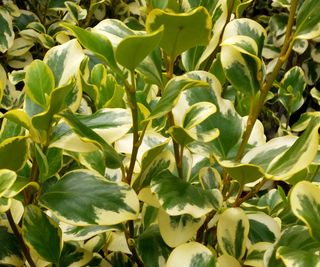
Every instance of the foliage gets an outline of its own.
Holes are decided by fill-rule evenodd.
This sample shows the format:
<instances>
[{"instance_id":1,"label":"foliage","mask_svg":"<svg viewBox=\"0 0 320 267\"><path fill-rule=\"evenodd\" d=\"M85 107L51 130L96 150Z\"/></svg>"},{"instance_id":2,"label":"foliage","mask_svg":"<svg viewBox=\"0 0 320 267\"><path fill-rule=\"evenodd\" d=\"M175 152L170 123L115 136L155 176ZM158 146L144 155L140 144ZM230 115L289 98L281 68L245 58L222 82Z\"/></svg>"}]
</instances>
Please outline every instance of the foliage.
<instances>
[{"instance_id":1,"label":"foliage","mask_svg":"<svg viewBox=\"0 0 320 267\"><path fill-rule=\"evenodd\" d=\"M212 1L188 0L157 0L17 1L5 0L0 7L0 95L1 107L0 154L0 264L7 266L158 266L221 266L320 266L320 187L319 162L320 93L318 89L320 76L320 6L317 0L266 1L216 0Z\"/></svg>"}]
</instances>

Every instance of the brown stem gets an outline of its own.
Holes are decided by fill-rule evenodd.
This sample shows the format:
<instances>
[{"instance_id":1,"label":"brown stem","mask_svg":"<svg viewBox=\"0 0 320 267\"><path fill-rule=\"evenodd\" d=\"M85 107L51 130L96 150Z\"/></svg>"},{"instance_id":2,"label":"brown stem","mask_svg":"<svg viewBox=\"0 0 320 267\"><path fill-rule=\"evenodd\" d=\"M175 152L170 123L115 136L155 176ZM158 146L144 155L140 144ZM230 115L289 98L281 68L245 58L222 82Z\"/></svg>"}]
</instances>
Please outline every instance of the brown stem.
<instances>
[{"instance_id":1,"label":"brown stem","mask_svg":"<svg viewBox=\"0 0 320 267\"><path fill-rule=\"evenodd\" d=\"M136 97L135 79L134 75L135 75L134 71L131 71L131 84L130 86L127 82L126 85L126 91L128 99L128 103L130 107L132 115L133 131L133 137L132 150L130 162L125 181L130 185L131 183L132 178L135 164L137 157L138 152L141 142L139 142L139 124L138 111L138 107Z\"/></svg>"},{"instance_id":2,"label":"brown stem","mask_svg":"<svg viewBox=\"0 0 320 267\"><path fill-rule=\"evenodd\" d=\"M287 26L287 31L285 36L285 40L281 52L274 69L263 86L260 91L260 95L257 103L254 101L251 102L251 106L255 106L251 110L248 117L246 129L244 133L243 138L236 157L236 161L240 161L245 151L246 146L250 137L253 127L264 104L265 100L270 89L272 88L274 80L276 79L279 72L282 66L287 59L291 52L293 45L292 29L294 21L295 13L297 6L297 0L292 0L291 3L289 18Z\"/></svg>"},{"instance_id":3,"label":"brown stem","mask_svg":"<svg viewBox=\"0 0 320 267\"><path fill-rule=\"evenodd\" d=\"M30 253L29 249L26 245L16 225L14 221L10 210L9 209L6 213L7 218L11 228L13 232L18 240L21 247L23 253L27 261L31 267L36 267L36 265L32 259Z\"/></svg>"},{"instance_id":4,"label":"brown stem","mask_svg":"<svg viewBox=\"0 0 320 267\"><path fill-rule=\"evenodd\" d=\"M243 197L241 198L242 197L237 198L235 202L233 203L233 207L238 207L244 202L249 199L256 194L267 181L268 180L264 178L255 186Z\"/></svg>"},{"instance_id":5,"label":"brown stem","mask_svg":"<svg viewBox=\"0 0 320 267\"><path fill-rule=\"evenodd\" d=\"M208 224L213 217L215 213L214 212L210 212L212 213L209 213L206 217L205 221L198 230L197 232L196 239L197 242L201 243L203 239L203 235L205 230L207 229Z\"/></svg>"}]
</instances>

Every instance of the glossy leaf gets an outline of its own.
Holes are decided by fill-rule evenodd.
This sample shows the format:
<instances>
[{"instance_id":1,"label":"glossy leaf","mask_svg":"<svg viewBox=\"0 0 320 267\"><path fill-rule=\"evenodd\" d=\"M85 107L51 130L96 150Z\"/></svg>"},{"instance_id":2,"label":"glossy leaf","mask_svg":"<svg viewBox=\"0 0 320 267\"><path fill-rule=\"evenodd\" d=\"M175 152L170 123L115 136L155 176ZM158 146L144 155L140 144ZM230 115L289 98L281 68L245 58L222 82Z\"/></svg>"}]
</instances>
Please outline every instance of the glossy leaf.
<instances>
[{"instance_id":1,"label":"glossy leaf","mask_svg":"<svg viewBox=\"0 0 320 267\"><path fill-rule=\"evenodd\" d=\"M47 130L52 122L53 118L54 115L67 108L68 108L69 104L67 100L68 96L76 90L75 87L75 80L73 79L64 86L59 87L54 89L48 97L48 102L46 106L46 110L45 111L34 116L33 115L32 122L33 126L37 129L43 130Z\"/></svg>"},{"instance_id":2,"label":"glossy leaf","mask_svg":"<svg viewBox=\"0 0 320 267\"><path fill-rule=\"evenodd\" d=\"M106 166L113 168L118 168L121 164L121 158L111 145L110 145L98 134L90 128L82 121L78 119L75 115L68 111L66 111L61 115L65 119L72 128L72 129L84 142L88 142L92 145L96 146L102 150L105 156L106 162ZM99 122L98 125L96 126L99 126Z\"/></svg>"},{"instance_id":3,"label":"glossy leaf","mask_svg":"<svg viewBox=\"0 0 320 267\"><path fill-rule=\"evenodd\" d=\"M13 233L8 232L7 228L3 226L0 226L0 242L1 246L0 255L0 264L4 264L5 265L7 264L15 266L22 266L24 263L23 255L19 245L19 243L16 237Z\"/></svg>"},{"instance_id":4,"label":"glossy leaf","mask_svg":"<svg viewBox=\"0 0 320 267\"><path fill-rule=\"evenodd\" d=\"M293 213L307 225L312 236L319 241L320 241L319 229L320 217L319 213L320 209L320 189L318 186L307 181L302 181L295 185L291 193L290 197L290 201Z\"/></svg>"},{"instance_id":5,"label":"glossy leaf","mask_svg":"<svg viewBox=\"0 0 320 267\"><path fill-rule=\"evenodd\" d=\"M40 208L34 205L28 205L25 209L22 226L22 234L23 238L27 245L35 251L40 256L44 259L50 262L59 263L60 254L62 249L62 233L56 222L45 214Z\"/></svg>"},{"instance_id":6,"label":"glossy leaf","mask_svg":"<svg viewBox=\"0 0 320 267\"><path fill-rule=\"evenodd\" d=\"M194 87L206 87L207 83L200 81L193 80L183 76L177 76L169 81L166 86L163 94L161 98L154 108L149 116L146 120L147 121L161 117L166 114L174 107L178 100L178 98L181 92L187 89Z\"/></svg>"},{"instance_id":7,"label":"glossy leaf","mask_svg":"<svg viewBox=\"0 0 320 267\"><path fill-rule=\"evenodd\" d=\"M283 246L281 246L277 251L277 257L281 259L287 267L288 266L295 266L300 267L309 266L313 266L317 267L320 266L319 261L320 263L320 256L315 253L308 252L291 249L287 247Z\"/></svg>"},{"instance_id":8,"label":"glossy leaf","mask_svg":"<svg viewBox=\"0 0 320 267\"><path fill-rule=\"evenodd\" d=\"M68 173L46 191L40 198L41 204L50 209L58 218L67 223L78 226L84 226L92 224L105 225L112 225L129 220L136 219L139 209L139 202L136 194L127 184L111 182L94 172L86 170L77 170Z\"/></svg>"},{"instance_id":9,"label":"glossy leaf","mask_svg":"<svg viewBox=\"0 0 320 267\"><path fill-rule=\"evenodd\" d=\"M249 222L248 218L242 209L238 208L228 208L222 213L217 225L217 237L219 246L223 253L227 254L236 258L236 259L240 259L244 256L246 249L246 244L249 232Z\"/></svg>"},{"instance_id":10,"label":"glossy leaf","mask_svg":"<svg viewBox=\"0 0 320 267\"><path fill-rule=\"evenodd\" d=\"M162 207L169 215L174 216L186 214L189 214L195 218L199 218L213 210L219 209L222 203L222 195L219 190L214 189L212 190L206 190L206 191L201 188L188 183L177 177L171 174L169 171L165 170L153 178L151 184L151 189L153 193L155 193Z\"/></svg>"},{"instance_id":11,"label":"glossy leaf","mask_svg":"<svg viewBox=\"0 0 320 267\"><path fill-rule=\"evenodd\" d=\"M55 83L53 74L51 70L47 64L39 60L35 60L27 67L24 81L25 83L25 89L27 94L30 98L32 100L36 103L45 108L50 94L55 87Z\"/></svg>"},{"instance_id":12,"label":"glossy leaf","mask_svg":"<svg viewBox=\"0 0 320 267\"><path fill-rule=\"evenodd\" d=\"M311 39L319 36L320 34L320 8L316 0L305 0L299 9L297 15L297 23L296 21L297 27L295 33L295 37L301 39Z\"/></svg>"},{"instance_id":13,"label":"glossy leaf","mask_svg":"<svg viewBox=\"0 0 320 267\"><path fill-rule=\"evenodd\" d=\"M0 25L2 25L2 29L0 33L0 52L5 53L13 44L15 35L13 29L12 17L2 6L0 9Z\"/></svg>"},{"instance_id":14,"label":"glossy leaf","mask_svg":"<svg viewBox=\"0 0 320 267\"><path fill-rule=\"evenodd\" d=\"M199 7L188 13L175 14L166 12L160 9L155 9L151 11L147 17L146 26L148 32L152 32L158 29L163 25L164 29L163 36L160 45L169 57L173 60L184 51L198 45L207 45L209 41L212 24L211 19L206 9L202 7ZM197 38L193 38L193 33L197 31Z\"/></svg>"},{"instance_id":15,"label":"glossy leaf","mask_svg":"<svg viewBox=\"0 0 320 267\"><path fill-rule=\"evenodd\" d=\"M96 54L108 63L109 66L116 72L120 74L121 74L121 72L116 62L114 53L113 48L108 38L94 31L88 31L79 27L69 24L64 24L62 25L72 31L74 35L78 38L79 42L86 48L90 50Z\"/></svg>"},{"instance_id":16,"label":"glossy leaf","mask_svg":"<svg viewBox=\"0 0 320 267\"><path fill-rule=\"evenodd\" d=\"M264 266L263 259L265 253L267 249L269 249L272 245L272 243L266 242L258 242L253 245L248 249L248 253L246 257L245 264L249 266L253 266L257 267Z\"/></svg>"},{"instance_id":17,"label":"glossy leaf","mask_svg":"<svg viewBox=\"0 0 320 267\"><path fill-rule=\"evenodd\" d=\"M139 63L141 63L146 56L152 52L159 43L162 37L163 31L163 27L151 33L146 35L128 36L121 41L117 47L116 52L116 58L119 63L123 66L132 71L137 67Z\"/></svg>"},{"instance_id":18,"label":"glossy leaf","mask_svg":"<svg viewBox=\"0 0 320 267\"><path fill-rule=\"evenodd\" d=\"M27 137L19 136L18 137L14 137L6 139L0 143L0 169L9 169L15 171L16 171L22 168L25 163L26 163L28 155L28 144ZM14 158L16 160L11 160ZM16 152L19 151L19 153Z\"/></svg>"},{"instance_id":19,"label":"glossy leaf","mask_svg":"<svg viewBox=\"0 0 320 267\"><path fill-rule=\"evenodd\" d=\"M280 84L279 93L279 100L284 106L288 112L290 114L291 114L299 109L302 105L304 101L303 100L303 92L306 86L306 82L304 76L303 70L299 67L295 67L291 68L285 75Z\"/></svg>"},{"instance_id":20,"label":"glossy leaf","mask_svg":"<svg viewBox=\"0 0 320 267\"><path fill-rule=\"evenodd\" d=\"M5 192L13 185L15 181L17 176L16 173L10 170L5 169L1 169L0 172L0 197L2 197Z\"/></svg>"},{"instance_id":21,"label":"glossy leaf","mask_svg":"<svg viewBox=\"0 0 320 267\"><path fill-rule=\"evenodd\" d=\"M84 53L80 45L77 40L73 39L61 45L56 46L50 49L45 55L43 61L49 66L52 71L54 75L55 81L55 87L59 87L68 83L71 78L77 75L80 64L84 57Z\"/></svg>"},{"instance_id":22,"label":"glossy leaf","mask_svg":"<svg viewBox=\"0 0 320 267\"><path fill-rule=\"evenodd\" d=\"M186 266L193 267L216 267L216 260L212 253L208 248L201 244L193 241L188 243L183 244L175 248L171 253L168 259L166 267Z\"/></svg>"},{"instance_id":23,"label":"glossy leaf","mask_svg":"<svg viewBox=\"0 0 320 267\"><path fill-rule=\"evenodd\" d=\"M158 222L160 231L162 238L168 246L172 247L176 247L192 239L196 234L198 230L204 222L205 218L203 217L196 219L189 215L188 214L179 216L169 216L164 210L160 209L158 215Z\"/></svg>"},{"instance_id":24,"label":"glossy leaf","mask_svg":"<svg viewBox=\"0 0 320 267\"><path fill-rule=\"evenodd\" d=\"M137 250L145 266L152 266L159 267L164 266L169 255L171 250L163 241L160 234L158 226L154 225L150 227L137 238Z\"/></svg>"},{"instance_id":25,"label":"glossy leaf","mask_svg":"<svg viewBox=\"0 0 320 267\"><path fill-rule=\"evenodd\" d=\"M34 182L29 180L31 179L20 176L18 176L14 184L4 193L4 197L11 198L15 197L17 195L24 190L24 189L28 187L32 187L36 190L39 190L40 185L36 182Z\"/></svg>"}]
</instances>

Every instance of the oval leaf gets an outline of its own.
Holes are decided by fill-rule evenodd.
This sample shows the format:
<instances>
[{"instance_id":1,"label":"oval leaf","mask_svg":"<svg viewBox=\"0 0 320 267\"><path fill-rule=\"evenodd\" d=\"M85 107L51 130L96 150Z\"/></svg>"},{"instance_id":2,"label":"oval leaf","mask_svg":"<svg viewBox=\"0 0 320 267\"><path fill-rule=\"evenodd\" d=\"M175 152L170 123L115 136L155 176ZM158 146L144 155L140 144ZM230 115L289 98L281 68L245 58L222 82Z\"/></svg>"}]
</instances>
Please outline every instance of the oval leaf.
<instances>
[{"instance_id":1,"label":"oval leaf","mask_svg":"<svg viewBox=\"0 0 320 267\"><path fill-rule=\"evenodd\" d=\"M223 253L227 254L236 258L236 259L240 259L244 256L246 249L246 244L249 231L249 221L246 215L242 209L238 208L229 208L224 211L219 219L217 226L217 237L219 246Z\"/></svg>"},{"instance_id":2,"label":"oval leaf","mask_svg":"<svg viewBox=\"0 0 320 267\"><path fill-rule=\"evenodd\" d=\"M123 66L132 71L141 63L143 59L151 53L159 43L162 37L163 31L163 26L159 29L149 34L145 35L128 36L121 41L118 46L116 52L116 58L119 63Z\"/></svg>"},{"instance_id":3,"label":"oval leaf","mask_svg":"<svg viewBox=\"0 0 320 267\"><path fill-rule=\"evenodd\" d=\"M152 32L158 29L163 25L164 27L163 37L160 43L160 45L169 57L173 60L180 54L188 49L198 45L206 45L209 43L212 24L212 20L207 10L203 7L199 7L188 13L177 14L166 12L160 9L153 9L147 17L146 26L148 32ZM197 33L197 38L194 38L194 33Z\"/></svg>"},{"instance_id":4,"label":"oval leaf","mask_svg":"<svg viewBox=\"0 0 320 267\"><path fill-rule=\"evenodd\" d=\"M22 226L22 234L23 238L27 245L35 251L39 256L47 261L57 263L59 262L60 255L62 248L62 234L61 230L55 221L49 217L38 207L34 205L28 205L25 209Z\"/></svg>"},{"instance_id":5,"label":"oval leaf","mask_svg":"<svg viewBox=\"0 0 320 267\"><path fill-rule=\"evenodd\" d=\"M111 182L94 172L86 170L78 170L67 173L57 183L52 186L39 198L42 205L48 208L62 221L73 225L84 226L92 224L105 225L112 225L129 220L136 219L139 211L139 201L137 196L133 190L127 184Z\"/></svg>"}]
</instances>

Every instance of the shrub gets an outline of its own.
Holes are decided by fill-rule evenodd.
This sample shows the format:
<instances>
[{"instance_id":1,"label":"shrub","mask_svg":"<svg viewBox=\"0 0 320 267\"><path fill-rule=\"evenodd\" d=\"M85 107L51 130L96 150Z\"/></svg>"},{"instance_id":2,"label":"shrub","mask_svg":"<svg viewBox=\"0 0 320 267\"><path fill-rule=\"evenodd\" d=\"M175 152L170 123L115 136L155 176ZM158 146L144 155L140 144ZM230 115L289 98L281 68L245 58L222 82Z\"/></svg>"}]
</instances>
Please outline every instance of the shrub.
<instances>
[{"instance_id":1,"label":"shrub","mask_svg":"<svg viewBox=\"0 0 320 267\"><path fill-rule=\"evenodd\" d=\"M318 0L228 1L172 0L118 1L14 1L6 0L0 8L0 88L1 114L0 149L0 264L8 266L198 266L309 266L319 266L320 259L319 116L320 94L318 90L320 71L320 7Z\"/></svg>"}]
</instances>

